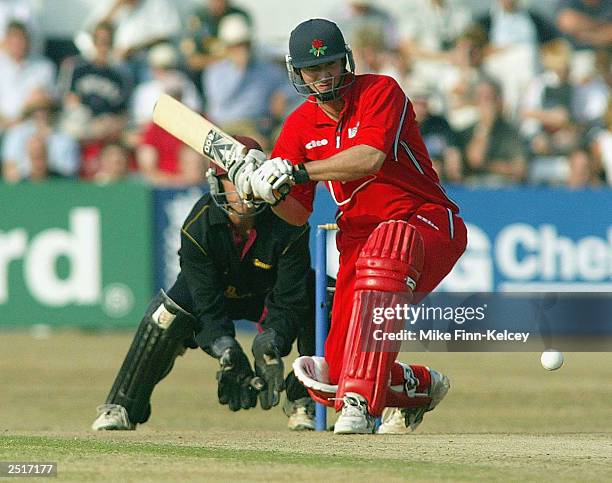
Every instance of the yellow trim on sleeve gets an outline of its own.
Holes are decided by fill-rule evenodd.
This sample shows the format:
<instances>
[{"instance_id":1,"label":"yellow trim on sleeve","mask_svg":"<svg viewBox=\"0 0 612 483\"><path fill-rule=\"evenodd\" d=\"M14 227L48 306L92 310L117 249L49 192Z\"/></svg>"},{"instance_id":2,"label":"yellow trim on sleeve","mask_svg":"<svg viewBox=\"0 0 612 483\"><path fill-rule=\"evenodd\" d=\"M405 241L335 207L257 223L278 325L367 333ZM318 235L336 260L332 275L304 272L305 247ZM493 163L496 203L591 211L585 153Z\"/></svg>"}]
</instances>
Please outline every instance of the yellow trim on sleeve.
<instances>
[{"instance_id":1,"label":"yellow trim on sleeve","mask_svg":"<svg viewBox=\"0 0 612 483\"><path fill-rule=\"evenodd\" d=\"M182 233L191 241L204 255L207 255L207 253L199 243L184 229L181 229Z\"/></svg>"},{"instance_id":2,"label":"yellow trim on sleeve","mask_svg":"<svg viewBox=\"0 0 612 483\"><path fill-rule=\"evenodd\" d=\"M184 230L187 230L209 207L209 205L205 205L192 219L185 223Z\"/></svg>"},{"instance_id":3,"label":"yellow trim on sleeve","mask_svg":"<svg viewBox=\"0 0 612 483\"><path fill-rule=\"evenodd\" d=\"M209 207L209 205L205 205L192 219L185 223L185 224L181 231L205 256L207 253L199 243L195 240L191 234L187 231L193 223L195 223L198 219Z\"/></svg>"}]
</instances>

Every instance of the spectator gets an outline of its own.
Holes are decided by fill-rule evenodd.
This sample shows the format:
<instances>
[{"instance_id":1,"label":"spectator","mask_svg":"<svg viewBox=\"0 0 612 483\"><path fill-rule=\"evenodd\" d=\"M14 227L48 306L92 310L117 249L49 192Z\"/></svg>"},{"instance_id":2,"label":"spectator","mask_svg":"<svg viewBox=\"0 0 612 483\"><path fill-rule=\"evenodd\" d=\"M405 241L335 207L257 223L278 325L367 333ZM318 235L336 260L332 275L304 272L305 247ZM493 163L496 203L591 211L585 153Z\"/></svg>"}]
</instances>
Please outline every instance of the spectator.
<instances>
[{"instance_id":1,"label":"spectator","mask_svg":"<svg viewBox=\"0 0 612 483\"><path fill-rule=\"evenodd\" d=\"M400 83L402 82L403 72L403 67L401 64L399 55L392 51L388 50L385 46L383 38L380 32L365 27L360 31L358 31L355 40L352 45L353 52L357 74L366 73L373 73L387 75L394 78Z\"/></svg>"},{"instance_id":2,"label":"spectator","mask_svg":"<svg viewBox=\"0 0 612 483\"><path fill-rule=\"evenodd\" d=\"M579 130L577 125L573 123L571 113L573 88L569 81L569 71L571 60L571 48L565 40L559 39L541 46L541 62L545 70L530 83L522 101L521 112L521 132L529 143L529 151L532 158L531 167L531 181L535 182L556 183L564 181L567 175L567 156L579 143Z\"/></svg>"},{"instance_id":3,"label":"spectator","mask_svg":"<svg viewBox=\"0 0 612 483\"><path fill-rule=\"evenodd\" d=\"M594 157L600 166L608 185L612 188L612 97L608 103L607 111L603 119L603 129L599 130L593 137L591 144L591 148Z\"/></svg>"},{"instance_id":4,"label":"spectator","mask_svg":"<svg viewBox=\"0 0 612 483\"><path fill-rule=\"evenodd\" d=\"M184 73L178 70L178 52L169 44L163 43L157 45L151 49L148 55L148 61L152 74L152 79L137 86L132 99L132 118L136 125L142 127L151 121L153 109L156 101L162 93L167 93L181 98L183 102L192 109L198 111L202 111L202 101L195 85Z\"/></svg>"},{"instance_id":5,"label":"spectator","mask_svg":"<svg viewBox=\"0 0 612 483\"><path fill-rule=\"evenodd\" d=\"M48 156L46 139L43 134L34 134L27 142L26 148L30 163L30 170L28 176L24 180L31 182L41 182L49 179L58 177L57 173L50 169Z\"/></svg>"},{"instance_id":6,"label":"spectator","mask_svg":"<svg viewBox=\"0 0 612 483\"><path fill-rule=\"evenodd\" d=\"M521 6L519 0L497 0L490 13L478 21L487 34L489 43L485 63L485 72L500 83L503 89L503 95L506 111L510 115L514 117L517 113L521 94L539 69L538 60L538 50L539 42L545 42L551 40L557 36L554 27L538 15Z\"/></svg>"},{"instance_id":7,"label":"spectator","mask_svg":"<svg viewBox=\"0 0 612 483\"><path fill-rule=\"evenodd\" d=\"M556 21L557 27L577 49L586 49L599 47L608 48L612 45L612 3L608 0L561 0Z\"/></svg>"},{"instance_id":8,"label":"spectator","mask_svg":"<svg viewBox=\"0 0 612 483\"><path fill-rule=\"evenodd\" d=\"M130 157L128 149L124 146L118 143L108 143L101 151L99 155L99 168L92 179L99 184L108 184L127 179L129 175L129 163Z\"/></svg>"},{"instance_id":9,"label":"spectator","mask_svg":"<svg viewBox=\"0 0 612 483\"><path fill-rule=\"evenodd\" d=\"M149 56L154 75L154 79L138 87L135 92L133 110L139 131L136 143L136 159L139 171L145 180L155 186L164 187L197 185L203 183L205 169L203 157L185 145L176 138L152 122L151 117L154 104L161 93L166 92L198 112L201 108L200 98L192 82L181 72L175 69L176 61L176 52L170 45L160 44L152 49Z\"/></svg>"},{"instance_id":10,"label":"spectator","mask_svg":"<svg viewBox=\"0 0 612 483\"><path fill-rule=\"evenodd\" d=\"M204 174L207 168L206 162L202 156L156 125L151 123L145 130L141 141L136 150L136 158L140 174L145 181L156 187L177 187L201 185L205 181Z\"/></svg>"},{"instance_id":11,"label":"spectator","mask_svg":"<svg viewBox=\"0 0 612 483\"><path fill-rule=\"evenodd\" d=\"M526 170L526 163L523 151L523 146L518 130L503 117L501 90L500 86L492 80L484 80L477 86L476 95L476 100L479 113L479 120L475 125L461 134L465 164L471 181L488 184L504 184L521 182L524 178Z\"/></svg>"},{"instance_id":12,"label":"spectator","mask_svg":"<svg viewBox=\"0 0 612 483\"><path fill-rule=\"evenodd\" d=\"M399 36L396 22L389 12L379 7L375 6L375 0L345 0L345 4L331 13L330 18L336 22L343 32L348 43L352 44L356 42L358 38L358 34L365 29L371 32L375 32L381 36L384 42L384 48L391 51L399 49Z\"/></svg>"},{"instance_id":13,"label":"spectator","mask_svg":"<svg viewBox=\"0 0 612 483\"><path fill-rule=\"evenodd\" d=\"M290 97L286 81L286 72L278 65L262 60L255 55L252 48L252 30L241 15L233 15L223 18L219 28L219 36L226 49L225 58L211 65L203 74L203 84L207 97L207 112L211 119L227 131L240 132L247 136L255 138L265 149L268 144L268 138L274 126L275 118L284 114L284 106ZM271 105L276 105L276 112L271 112Z\"/></svg>"},{"instance_id":14,"label":"spectator","mask_svg":"<svg viewBox=\"0 0 612 483\"><path fill-rule=\"evenodd\" d=\"M483 56L486 43L486 35L479 26L472 26L460 36L450 54L450 62L438 74L437 84L444 95L448 121L454 131L461 131L466 129L478 120L478 110L476 104L476 87L485 77L482 67Z\"/></svg>"},{"instance_id":15,"label":"spectator","mask_svg":"<svg viewBox=\"0 0 612 483\"><path fill-rule=\"evenodd\" d=\"M591 187L596 187L602 185L601 181L598 177L594 162L591 158L586 150L582 149L577 149L569 155L569 172L567 182L567 186L571 188L576 189Z\"/></svg>"},{"instance_id":16,"label":"spectator","mask_svg":"<svg viewBox=\"0 0 612 483\"><path fill-rule=\"evenodd\" d=\"M170 44L159 44L150 50L149 59L153 74L152 80L138 86L134 94L132 111L138 132L135 151L138 169L142 177L153 186L164 187L172 187L198 185L204 182L204 161L202 156L186 146L176 138L152 122L153 106L161 93L170 94L196 111L201 111L201 101L195 86L186 75L176 69L178 61L177 52Z\"/></svg>"},{"instance_id":17,"label":"spectator","mask_svg":"<svg viewBox=\"0 0 612 483\"><path fill-rule=\"evenodd\" d=\"M235 6L228 0L205 0L206 6L202 5L187 18L186 24L187 36L181 41L181 52L185 56L188 68L193 71L201 74L202 70L212 63L218 60L222 53L222 47L218 38L219 24L224 17L236 14L242 16L248 25L252 26L251 16L246 11Z\"/></svg>"},{"instance_id":18,"label":"spectator","mask_svg":"<svg viewBox=\"0 0 612 483\"><path fill-rule=\"evenodd\" d=\"M472 16L469 10L461 5L457 0L402 0L395 5L402 8L398 10L401 48L403 54L410 64L413 79L432 85L438 81L441 70L445 68L445 63L451 62L451 51L457 40L465 31L472 21Z\"/></svg>"},{"instance_id":19,"label":"spectator","mask_svg":"<svg viewBox=\"0 0 612 483\"><path fill-rule=\"evenodd\" d=\"M115 28L114 47L117 57L121 60L126 61L137 81L142 81L147 79L149 75L146 68L146 55L149 48L158 43L171 41L180 34L181 24L180 19L176 5L168 0L108 0L101 3L85 23L84 30L78 33L74 42L81 51L87 54L92 52L93 46L91 31L100 23L110 22Z\"/></svg>"},{"instance_id":20,"label":"spectator","mask_svg":"<svg viewBox=\"0 0 612 483\"><path fill-rule=\"evenodd\" d=\"M502 49L507 46L519 44L544 44L559 37L559 33L553 24L546 18L531 10L522 6L521 0L497 0L497 6L493 6L489 13L477 19L477 23L481 26L486 33L492 49Z\"/></svg>"},{"instance_id":21,"label":"spectator","mask_svg":"<svg viewBox=\"0 0 612 483\"><path fill-rule=\"evenodd\" d=\"M30 52L37 55L43 54L44 36L41 28L38 10L37 0L2 0L0 3L0 39L5 39L9 24L13 21L21 22L26 28L30 35Z\"/></svg>"},{"instance_id":22,"label":"spectator","mask_svg":"<svg viewBox=\"0 0 612 483\"><path fill-rule=\"evenodd\" d=\"M424 86L413 86L406 89L412 103L421 134L434 167L441 181L457 183L461 182L463 176L460 150L458 144L456 135L444 117L433 113L430 106L430 102L433 92Z\"/></svg>"},{"instance_id":23,"label":"spectator","mask_svg":"<svg viewBox=\"0 0 612 483\"><path fill-rule=\"evenodd\" d=\"M605 113L610 95L610 88L606 83L604 76L598 71L595 52L591 51L581 51L576 53L572 68L570 77L574 86L572 96L572 114L577 123L585 127L599 122L603 117Z\"/></svg>"},{"instance_id":24,"label":"spectator","mask_svg":"<svg viewBox=\"0 0 612 483\"><path fill-rule=\"evenodd\" d=\"M29 55L29 34L24 24L12 20L8 25L4 42L5 50L0 52L0 131L16 124L21 118L23 108L30 99L39 94L50 94L54 91L55 69L52 63L46 59Z\"/></svg>"},{"instance_id":25,"label":"spectator","mask_svg":"<svg viewBox=\"0 0 612 483\"><path fill-rule=\"evenodd\" d=\"M68 59L63 63L59 76L65 81L64 110L62 128L78 139L88 141L98 141L118 138L126 123L128 101L132 86L132 82L126 71L115 66L112 59L113 27L110 23L102 23L95 27L93 36L94 54L90 61L82 56Z\"/></svg>"},{"instance_id":26,"label":"spectator","mask_svg":"<svg viewBox=\"0 0 612 483\"><path fill-rule=\"evenodd\" d=\"M49 171L65 178L71 178L75 176L79 168L79 148L74 139L55 129L53 122L52 100L42 94L31 101L27 107L25 113L26 120L7 130L2 148L3 170L3 175L6 182L13 183L29 178L33 171L40 172L40 163L36 164L42 156L39 139L45 139L45 156ZM29 157L32 153L36 154L36 160ZM33 138L37 138L30 145L29 141Z\"/></svg>"},{"instance_id":27,"label":"spectator","mask_svg":"<svg viewBox=\"0 0 612 483\"><path fill-rule=\"evenodd\" d=\"M451 49L459 37L470 25L472 18L470 11L455 0L404 0L400 2L404 14L402 17L400 25L403 46L412 55L424 58L435 57L440 53Z\"/></svg>"}]
</instances>

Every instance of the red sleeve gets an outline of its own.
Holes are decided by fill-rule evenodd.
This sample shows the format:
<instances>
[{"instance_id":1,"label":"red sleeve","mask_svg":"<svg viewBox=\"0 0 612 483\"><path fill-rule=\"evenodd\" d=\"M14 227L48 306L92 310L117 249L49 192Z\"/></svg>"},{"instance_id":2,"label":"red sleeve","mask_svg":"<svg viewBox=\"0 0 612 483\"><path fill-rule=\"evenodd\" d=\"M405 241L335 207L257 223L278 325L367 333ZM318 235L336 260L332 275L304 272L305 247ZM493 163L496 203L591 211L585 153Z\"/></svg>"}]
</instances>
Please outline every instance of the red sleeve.
<instances>
[{"instance_id":1,"label":"red sleeve","mask_svg":"<svg viewBox=\"0 0 612 483\"><path fill-rule=\"evenodd\" d=\"M407 97L395 80L385 76L381 76L360 94L360 100L362 113L360 126L356 138L356 144L365 144L386 153L390 153L398 133L402 126L406 112Z\"/></svg>"},{"instance_id":2,"label":"red sleeve","mask_svg":"<svg viewBox=\"0 0 612 483\"><path fill-rule=\"evenodd\" d=\"M287 118L270 156L273 158L278 157L288 160L295 165L306 162L307 160L304 146L299 136L300 128L298 118L295 113ZM290 196L294 198L311 213L313 209L313 204L316 186L316 182L310 182L293 186L290 192Z\"/></svg>"}]
</instances>

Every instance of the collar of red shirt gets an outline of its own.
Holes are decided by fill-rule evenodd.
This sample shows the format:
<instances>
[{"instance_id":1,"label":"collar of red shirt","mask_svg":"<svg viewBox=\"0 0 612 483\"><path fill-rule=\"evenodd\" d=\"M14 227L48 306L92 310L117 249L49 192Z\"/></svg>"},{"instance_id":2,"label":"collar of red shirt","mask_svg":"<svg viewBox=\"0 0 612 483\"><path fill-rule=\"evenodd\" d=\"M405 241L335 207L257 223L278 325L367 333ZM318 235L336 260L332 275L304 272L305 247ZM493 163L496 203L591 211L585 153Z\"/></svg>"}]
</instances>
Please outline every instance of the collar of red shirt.
<instances>
[{"instance_id":1,"label":"collar of red shirt","mask_svg":"<svg viewBox=\"0 0 612 483\"><path fill-rule=\"evenodd\" d=\"M339 119L341 121L353 99L355 84L357 81L356 75L349 73L344 78L343 84L346 84L354 79L354 84L347 89L343 96L345 101L344 106L340 114ZM337 125L336 121L326 114L318 103L311 103L314 111L315 123L318 126L332 125L333 126Z\"/></svg>"}]
</instances>

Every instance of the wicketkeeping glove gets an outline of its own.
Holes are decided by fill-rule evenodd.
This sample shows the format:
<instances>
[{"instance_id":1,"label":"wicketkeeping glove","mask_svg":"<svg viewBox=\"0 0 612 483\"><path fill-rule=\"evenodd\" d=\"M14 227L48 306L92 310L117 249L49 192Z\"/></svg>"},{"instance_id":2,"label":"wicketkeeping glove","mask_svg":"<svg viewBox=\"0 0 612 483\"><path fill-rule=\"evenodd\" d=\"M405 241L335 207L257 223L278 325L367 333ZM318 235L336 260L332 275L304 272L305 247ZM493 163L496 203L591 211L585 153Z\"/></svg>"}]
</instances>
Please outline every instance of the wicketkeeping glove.
<instances>
[{"instance_id":1,"label":"wicketkeeping glove","mask_svg":"<svg viewBox=\"0 0 612 483\"><path fill-rule=\"evenodd\" d=\"M264 386L264 382L255 376L247 357L236 340L231 337L222 337L213 343L213 351L219 358L220 368L216 375L218 383L218 398L220 404L228 405L230 410L235 411L242 409L248 409L256 406L258 390Z\"/></svg>"},{"instance_id":2,"label":"wicketkeeping glove","mask_svg":"<svg viewBox=\"0 0 612 483\"><path fill-rule=\"evenodd\" d=\"M255 359L255 371L257 376L263 379L264 384L263 388L259 393L260 404L262 409L266 410L278 404L280 400L280 394L284 389L285 385L284 376L284 365L281 356L281 348L284 344L282 337L278 335L274 329L268 329L263 332L258 334L253 341L252 351Z\"/></svg>"}]
</instances>

